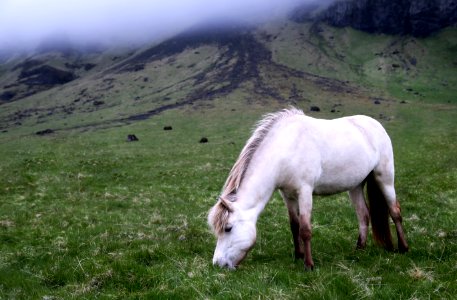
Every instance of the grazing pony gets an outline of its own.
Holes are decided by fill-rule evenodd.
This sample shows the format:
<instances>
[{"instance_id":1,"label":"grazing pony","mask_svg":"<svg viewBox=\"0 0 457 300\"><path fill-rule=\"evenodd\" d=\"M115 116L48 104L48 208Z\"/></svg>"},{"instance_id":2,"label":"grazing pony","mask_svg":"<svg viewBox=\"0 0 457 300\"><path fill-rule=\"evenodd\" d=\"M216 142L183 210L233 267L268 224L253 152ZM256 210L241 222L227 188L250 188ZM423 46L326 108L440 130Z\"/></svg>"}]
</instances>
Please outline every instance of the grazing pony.
<instances>
[{"instance_id":1,"label":"grazing pony","mask_svg":"<svg viewBox=\"0 0 457 300\"><path fill-rule=\"evenodd\" d=\"M355 208L359 225L359 235L356 248L365 248L368 228L371 219L373 237L377 243L389 250L393 250L392 238L389 226L389 213L396 227L399 252L406 252L408 247L403 230L399 203L396 198L394 187L394 163L391 141L381 124L369 117L360 115L330 120L316 119L305 115L301 110L291 108L267 115L258 123L254 132L246 144L230 172L217 203L209 211L208 222L218 239L213 259L213 264L233 269L243 260L250 249L254 246L256 238L256 222L275 189L279 189L288 209L295 250L295 257L304 259L305 269L313 269L314 265L311 253L311 216L313 195L326 195L349 191L349 195ZM367 185L368 208L365 199L364 186Z\"/></svg>"}]
</instances>

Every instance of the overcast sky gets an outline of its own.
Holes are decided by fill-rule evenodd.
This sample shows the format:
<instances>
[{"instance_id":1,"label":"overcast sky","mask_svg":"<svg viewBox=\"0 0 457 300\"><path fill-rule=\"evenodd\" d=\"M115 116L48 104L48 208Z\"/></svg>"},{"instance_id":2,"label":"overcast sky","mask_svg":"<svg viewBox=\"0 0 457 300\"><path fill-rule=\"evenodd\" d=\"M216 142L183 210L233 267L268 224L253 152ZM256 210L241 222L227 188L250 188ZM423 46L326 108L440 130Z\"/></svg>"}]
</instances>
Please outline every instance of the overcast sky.
<instances>
[{"instance_id":1,"label":"overcast sky","mask_svg":"<svg viewBox=\"0 0 457 300\"><path fill-rule=\"evenodd\" d=\"M70 40L80 43L103 42L116 42L129 43L162 38L166 35L196 23L209 19L257 20L275 17L302 3L323 2L318 0L0 0L0 48L20 48L35 47L40 41L57 36L65 36Z\"/></svg>"}]
</instances>

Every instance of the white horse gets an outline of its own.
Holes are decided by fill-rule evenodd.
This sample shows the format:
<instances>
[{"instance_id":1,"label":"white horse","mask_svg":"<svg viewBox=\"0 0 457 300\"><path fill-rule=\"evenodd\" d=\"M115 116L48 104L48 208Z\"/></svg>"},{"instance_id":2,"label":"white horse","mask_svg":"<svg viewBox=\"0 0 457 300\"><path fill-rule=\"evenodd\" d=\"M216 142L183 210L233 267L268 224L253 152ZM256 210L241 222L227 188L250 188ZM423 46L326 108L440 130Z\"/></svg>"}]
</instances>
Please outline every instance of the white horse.
<instances>
[{"instance_id":1,"label":"white horse","mask_svg":"<svg viewBox=\"0 0 457 300\"><path fill-rule=\"evenodd\" d=\"M314 265L311 253L311 215L313 194L325 195L348 191L357 214L359 225L359 235L356 248L365 248L370 219L375 242L389 250L394 250L389 225L389 213L396 227L399 252L406 252L408 247L403 230L400 209L394 189L394 163L391 141L381 124L369 117L360 115L330 120L316 119L305 115L298 109L292 108L268 115L260 122L239 156L229 175L219 199L209 212L208 222L218 238L212 264L233 269L242 261L250 249L254 246L256 238L256 221L275 189L279 189L288 209L295 250L295 257L304 259L305 269L313 269ZM364 188L367 184L368 208L365 201Z\"/></svg>"}]
</instances>

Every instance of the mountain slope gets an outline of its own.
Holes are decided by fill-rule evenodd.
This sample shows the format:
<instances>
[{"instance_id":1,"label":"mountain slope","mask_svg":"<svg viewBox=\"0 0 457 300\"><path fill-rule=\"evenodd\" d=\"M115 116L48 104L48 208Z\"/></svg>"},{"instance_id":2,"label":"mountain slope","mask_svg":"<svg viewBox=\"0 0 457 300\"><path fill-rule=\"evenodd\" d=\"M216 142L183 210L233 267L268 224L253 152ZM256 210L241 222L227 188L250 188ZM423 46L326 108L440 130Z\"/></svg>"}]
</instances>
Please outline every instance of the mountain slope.
<instances>
[{"instance_id":1,"label":"mountain slope","mask_svg":"<svg viewBox=\"0 0 457 300\"><path fill-rule=\"evenodd\" d=\"M396 36L370 35L347 28L339 29L319 23L299 23L284 21L256 27L214 27L204 30L192 29L166 41L134 51L130 50L120 53L104 52L72 56L50 53L4 64L1 79L3 89L0 93L5 95L13 85L24 86L21 100L7 99L0 113L0 131L34 132L47 128L55 130L113 126L141 120L170 109L181 108L201 109L222 101L284 106L291 104L307 107L318 107L321 111L338 115L370 111L379 115L381 110L372 104L382 102L394 105L402 100L415 101L445 102L454 100L456 83L455 69L457 64L453 55L457 46L456 29L448 29L436 36L426 39ZM41 79L54 79L58 82L52 82L34 87L33 82ZM381 113L390 115L391 107ZM43 76L49 71L53 76ZM14 75L19 79L14 84Z\"/></svg>"}]
</instances>

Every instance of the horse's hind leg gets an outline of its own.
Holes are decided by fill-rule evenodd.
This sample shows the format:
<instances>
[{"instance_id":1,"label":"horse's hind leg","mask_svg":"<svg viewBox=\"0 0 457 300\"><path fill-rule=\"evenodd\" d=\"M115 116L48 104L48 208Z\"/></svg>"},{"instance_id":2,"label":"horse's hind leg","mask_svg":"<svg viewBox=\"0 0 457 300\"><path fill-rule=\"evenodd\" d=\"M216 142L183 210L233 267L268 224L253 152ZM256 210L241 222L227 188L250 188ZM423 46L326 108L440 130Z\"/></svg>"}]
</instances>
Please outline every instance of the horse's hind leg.
<instances>
[{"instance_id":1,"label":"horse's hind leg","mask_svg":"<svg viewBox=\"0 0 457 300\"><path fill-rule=\"evenodd\" d=\"M398 241L398 249L400 253L407 252L409 248L406 240L403 228L402 221L401 210L400 205L395 195L395 191L393 185L388 185L381 188L386 198L389 208L389 212L392 219L395 225Z\"/></svg>"},{"instance_id":2,"label":"horse's hind leg","mask_svg":"<svg viewBox=\"0 0 457 300\"><path fill-rule=\"evenodd\" d=\"M299 219L298 202L297 198L283 191L280 191L288 210L290 225L291 230L294 244L295 252L295 259L304 259L304 247L302 242L300 241L299 232L300 225L299 224Z\"/></svg>"},{"instance_id":3,"label":"horse's hind leg","mask_svg":"<svg viewBox=\"0 0 457 300\"><path fill-rule=\"evenodd\" d=\"M369 222L369 213L368 208L366 204L364 195L363 190L363 186L362 184L349 191L349 195L354 207L356 211L357 216L359 225L359 236L357 242L357 249L361 249L365 248L366 244L368 230Z\"/></svg>"},{"instance_id":4,"label":"horse's hind leg","mask_svg":"<svg viewBox=\"0 0 457 300\"><path fill-rule=\"evenodd\" d=\"M378 183L382 193L386 200L387 204L389 208L389 213L396 227L396 231L398 240L398 248L401 253L407 252L409 248L406 240L404 232L402 223L402 219L400 205L396 197L396 195L393 180L393 176L386 176L386 174L390 174L388 172L380 173L375 172L375 178Z\"/></svg>"},{"instance_id":5,"label":"horse's hind leg","mask_svg":"<svg viewBox=\"0 0 457 300\"><path fill-rule=\"evenodd\" d=\"M400 253L404 253L408 251L409 247L406 241L405 235L403 230L402 221L401 211L399 202L396 199L394 207L390 209L390 214L395 224L398 240L398 249Z\"/></svg>"}]
</instances>

